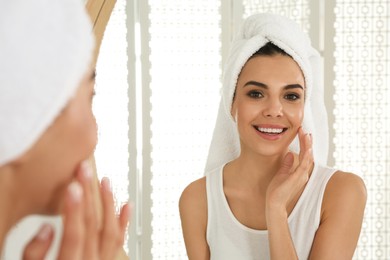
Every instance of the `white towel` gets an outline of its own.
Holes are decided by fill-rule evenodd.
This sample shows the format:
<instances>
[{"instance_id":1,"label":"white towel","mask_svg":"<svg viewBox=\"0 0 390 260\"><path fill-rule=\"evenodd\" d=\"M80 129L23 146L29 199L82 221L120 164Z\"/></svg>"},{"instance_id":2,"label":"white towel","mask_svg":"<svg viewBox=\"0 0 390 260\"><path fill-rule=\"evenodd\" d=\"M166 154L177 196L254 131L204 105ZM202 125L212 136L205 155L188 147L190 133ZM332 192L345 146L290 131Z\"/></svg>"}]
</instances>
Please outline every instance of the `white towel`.
<instances>
[{"instance_id":1,"label":"white towel","mask_svg":"<svg viewBox=\"0 0 390 260\"><path fill-rule=\"evenodd\" d=\"M320 55L312 46L308 37L296 23L285 17L272 14L257 14L249 17L245 20L237 36L233 41L229 56L225 65L223 78L222 95L216 123L209 151L208 159L206 165L206 172L222 165L238 157L240 152L240 145L237 127L230 113L235 89L239 73L249 58L257 51L268 42L271 42L282 49L291 56L299 65L304 75L306 88L305 95L305 107L304 112L303 127L306 132L312 133L313 139L313 152L315 161L321 163L326 164L328 153L328 125L327 116L324 99L322 61ZM299 144L297 136L289 147L293 152L299 152Z\"/></svg>"},{"instance_id":2,"label":"white towel","mask_svg":"<svg viewBox=\"0 0 390 260\"><path fill-rule=\"evenodd\" d=\"M33 145L59 114L66 105L79 85L80 81L90 65L94 44L91 23L83 5L83 1L77 0L0 0L0 166L20 156Z\"/></svg>"}]
</instances>

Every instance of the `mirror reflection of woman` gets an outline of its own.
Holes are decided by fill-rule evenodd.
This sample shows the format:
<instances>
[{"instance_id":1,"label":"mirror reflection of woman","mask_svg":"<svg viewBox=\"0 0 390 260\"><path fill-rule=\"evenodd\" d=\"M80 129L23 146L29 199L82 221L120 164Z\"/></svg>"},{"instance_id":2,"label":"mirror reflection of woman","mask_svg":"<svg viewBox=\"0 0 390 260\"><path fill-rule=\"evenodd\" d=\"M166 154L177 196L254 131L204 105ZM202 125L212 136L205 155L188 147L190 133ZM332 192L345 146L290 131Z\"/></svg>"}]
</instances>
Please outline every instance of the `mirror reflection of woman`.
<instances>
[{"instance_id":1,"label":"mirror reflection of woman","mask_svg":"<svg viewBox=\"0 0 390 260\"><path fill-rule=\"evenodd\" d=\"M295 23L283 17L267 14L258 14L248 18L232 45L231 51L225 70L221 104L204 177L191 183L183 192L180 201L180 211L184 238L189 260L215 259L352 259L360 233L366 200L366 190L363 181L356 175L325 166L327 155L327 121L323 97L319 54L311 46L307 37Z\"/></svg>"},{"instance_id":2,"label":"mirror reflection of woman","mask_svg":"<svg viewBox=\"0 0 390 260\"><path fill-rule=\"evenodd\" d=\"M92 102L95 76L91 64L94 47L94 41L91 24L82 2L78 0L55 1L49 0L14 0L1 2L0 15L0 203L0 256L7 233L24 217L35 214L46 215L62 215L64 220L63 234L57 259L114 259L122 249L130 212L129 206L125 204L117 217L109 180L104 177L99 188L103 209L103 221L99 226L93 189L95 180L87 160L93 152L96 142L96 123L92 111ZM42 226L23 252L23 260L44 259L53 240L54 228L48 224Z\"/></svg>"}]
</instances>

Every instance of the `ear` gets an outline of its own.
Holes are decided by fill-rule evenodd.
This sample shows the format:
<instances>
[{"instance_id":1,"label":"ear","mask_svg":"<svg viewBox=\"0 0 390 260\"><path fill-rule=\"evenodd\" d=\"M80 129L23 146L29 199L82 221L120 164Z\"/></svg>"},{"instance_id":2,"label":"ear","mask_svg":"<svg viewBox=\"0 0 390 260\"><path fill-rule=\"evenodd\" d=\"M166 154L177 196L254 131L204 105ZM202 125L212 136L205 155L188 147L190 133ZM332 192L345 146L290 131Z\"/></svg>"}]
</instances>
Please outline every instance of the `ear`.
<instances>
[{"instance_id":1,"label":"ear","mask_svg":"<svg viewBox=\"0 0 390 260\"><path fill-rule=\"evenodd\" d=\"M237 122L238 110L236 104L235 105L236 101L235 103L233 99L233 101L231 109L231 115L233 119L234 122Z\"/></svg>"},{"instance_id":2,"label":"ear","mask_svg":"<svg viewBox=\"0 0 390 260\"><path fill-rule=\"evenodd\" d=\"M230 112L234 122L237 122L237 112L238 114L236 103L236 89L233 94L232 103Z\"/></svg>"}]
</instances>

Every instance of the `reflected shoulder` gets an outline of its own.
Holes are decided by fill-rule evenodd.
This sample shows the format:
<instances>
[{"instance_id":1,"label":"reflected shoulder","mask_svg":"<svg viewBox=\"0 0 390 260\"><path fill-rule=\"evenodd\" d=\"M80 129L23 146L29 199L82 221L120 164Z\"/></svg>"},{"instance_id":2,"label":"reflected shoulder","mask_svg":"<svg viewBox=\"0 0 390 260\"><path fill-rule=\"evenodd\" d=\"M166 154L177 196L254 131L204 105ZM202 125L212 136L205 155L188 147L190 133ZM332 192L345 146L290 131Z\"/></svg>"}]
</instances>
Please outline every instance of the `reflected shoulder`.
<instances>
[{"instance_id":1,"label":"reflected shoulder","mask_svg":"<svg viewBox=\"0 0 390 260\"><path fill-rule=\"evenodd\" d=\"M179 205L181 211L184 208L189 207L194 208L192 207L200 208L207 207L206 184L206 177L203 177L197 180L196 180L188 185L183 191L180 198Z\"/></svg>"},{"instance_id":2,"label":"reflected shoulder","mask_svg":"<svg viewBox=\"0 0 390 260\"><path fill-rule=\"evenodd\" d=\"M367 192L365 184L362 178L354 173L340 171L336 171L333 175L329 181L326 188L324 196L323 207L323 213L327 210L330 212L335 210L339 210L342 208L347 208L351 207L356 208L360 208L364 210L367 198Z\"/></svg>"}]
</instances>

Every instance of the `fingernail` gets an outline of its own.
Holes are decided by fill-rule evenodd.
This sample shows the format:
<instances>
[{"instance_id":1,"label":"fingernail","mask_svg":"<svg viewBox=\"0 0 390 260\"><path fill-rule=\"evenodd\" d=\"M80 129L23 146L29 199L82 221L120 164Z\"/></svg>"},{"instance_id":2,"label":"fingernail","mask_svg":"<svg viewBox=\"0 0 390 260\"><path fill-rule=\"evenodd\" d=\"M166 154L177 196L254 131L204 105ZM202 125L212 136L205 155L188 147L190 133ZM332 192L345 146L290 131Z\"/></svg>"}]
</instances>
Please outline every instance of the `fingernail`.
<instances>
[{"instance_id":1,"label":"fingernail","mask_svg":"<svg viewBox=\"0 0 390 260\"><path fill-rule=\"evenodd\" d=\"M132 218L133 211L134 207L134 203L130 201L131 202L122 203L121 209L128 211L126 212L128 217L129 222ZM127 207L126 205L127 203Z\"/></svg>"},{"instance_id":2,"label":"fingernail","mask_svg":"<svg viewBox=\"0 0 390 260\"><path fill-rule=\"evenodd\" d=\"M37 237L38 240L45 241L47 240L53 231L53 227L52 229L51 225L47 224L43 224L40 229L36 237Z\"/></svg>"},{"instance_id":3,"label":"fingernail","mask_svg":"<svg viewBox=\"0 0 390 260\"><path fill-rule=\"evenodd\" d=\"M81 186L78 182L74 181L68 187L68 191L71 196L72 200L75 202L80 202L83 194L83 191Z\"/></svg>"},{"instance_id":4,"label":"fingernail","mask_svg":"<svg viewBox=\"0 0 390 260\"><path fill-rule=\"evenodd\" d=\"M106 191L110 191L111 193L112 189L111 188L111 184L109 178L105 177L103 177L101 182L102 186Z\"/></svg>"},{"instance_id":5,"label":"fingernail","mask_svg":"<svg viewBox=\"0 0 390 260\"><path fill-rule=\"evenodd\" d=\"M84 161L81 166L82 168L82 173L84 178L88 180L92 178L92 170L91 166L88 161Z\"/></svg>"}]
</instances>

